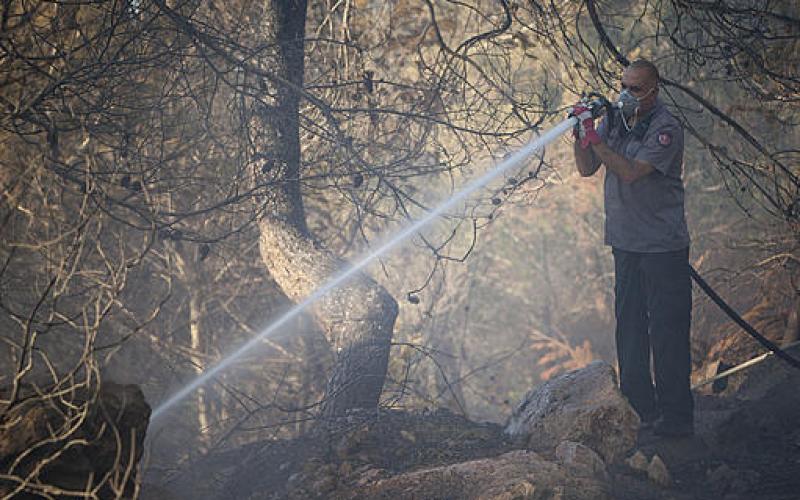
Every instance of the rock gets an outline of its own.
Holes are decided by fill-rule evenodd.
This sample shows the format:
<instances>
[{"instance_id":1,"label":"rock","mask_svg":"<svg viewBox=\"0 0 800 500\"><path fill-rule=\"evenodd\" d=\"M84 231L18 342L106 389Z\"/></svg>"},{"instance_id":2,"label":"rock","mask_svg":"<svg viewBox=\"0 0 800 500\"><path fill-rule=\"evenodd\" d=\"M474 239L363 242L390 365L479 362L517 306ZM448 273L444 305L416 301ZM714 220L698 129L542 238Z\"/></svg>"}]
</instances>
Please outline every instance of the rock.
<instances>
[{"instance_id":1,"label":"rock","mask_svg":"<svg viewBox=\"0 0 800 500\"><path fill-rule=\"evenodd\" d=\"M129 498L135 487L137 465L143 451L143 444L151 410L137 386L104 382L97 392L81 388L50 398L35 396L35 391L26 389L31 397L3 412L0 422L0 471L9 481L0 480L0 495L14 496L56 488L68 490L87 491L87 487L92 487L99 498L112 498L119 494ZM11 481L12 477L29 477L25 487L17 487L19 483Z\"/></svg>"},{"instance_id":2,"label":"rock","mask_svg":"<svg viewBox=\"0 0 800 500\"><path fill-rule=\"evenodd\" d=\"M660 486L667 488L672 484L672 479L666 466L662 459L658 455L654 455L650 462L649 466L647 468L647 474L649 479Z\"/></svg>"},{"instance_id":3,"label":"rock","mask_svg":"<svg viewBox=\"0 0 800 500\"><path fill-rule=\"evenodd\" d=\"M564 441L558 445L555 451L556 459L563 465L578 467L590 471L597 477L606 481L608 480L606 465L598 454L593 450L579 443L568 441Z\"/></svg>"},{"instance_id":4,"label":"rock","mask_svg":"<svg viewBox=\"0 0 800 500\"><path fill-rule=\"evenodd\" d=\"M541 452L551 450L563 441L578 442L596 451L606 463L614 463L623 456L635 445L639 426L639 417L618 389L614 369L607 363L596 361L584 368L560 376L550 380L528 393L514 411L504 431L515 438L524 440L528 449Z\"/></svg>"},{"instance_id":5,"label":"rock","mask_svg":"<svg viewBox=\"0 0 800 500\"><path fill-rule=\"evenodd\" d=\"M470 461L453 465L436 467L398 475L366 485L362 481L359 488L345 492L337 491L335 497L350 499L409 499L432 498L486 499L498 500L558 498L562 500L611 500L611 489L609 483L598 477L594 466L596 462L585 463L581 460L561 464L548 461L534 451L518 450L493 458ZM570 449L576 452L574 456L589 456L581 448L564 445L562 452L570 456Z\"/></svg>"},{"instance_id":6,"label":"rock","mask_svg":"<svg viewBox=\"0 0 800 500\"><path fill-rule=\"evenodd\" d=\"M635 470L643 472L647 472L648 467L649 463L645 455L641 450L637 450L635 454L628 458L625 463L630 467Z\"/></svg>"},{"instance_id":7,"label":"rock","mask_svg":"<svg viewBox=\"0 0 800 500\"><path fill-rule=\"evenodd\" d=\"M356 481L356 486L360 488L369 484L376 481L387 474L384 471L380 469L369 468L362 472L357 482Z\"/></svg>"}]
</instances>

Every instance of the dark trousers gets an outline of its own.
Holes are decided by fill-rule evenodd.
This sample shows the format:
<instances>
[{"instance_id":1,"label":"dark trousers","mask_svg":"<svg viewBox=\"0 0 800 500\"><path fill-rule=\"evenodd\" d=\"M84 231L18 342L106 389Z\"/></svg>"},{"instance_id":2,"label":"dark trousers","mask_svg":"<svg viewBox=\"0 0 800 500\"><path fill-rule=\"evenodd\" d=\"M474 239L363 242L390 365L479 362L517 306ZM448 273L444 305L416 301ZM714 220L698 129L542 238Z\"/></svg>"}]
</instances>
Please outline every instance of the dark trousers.
<instances>
[{"instance_id":1,"label":"dark trousers","mask_svg":"<svg viewBox=\"0 0 800 500\"><path fill-rule=\"evenodd\" d=\"M613 252L615 265L615 296L616 340L621 390L643 420L649 420L661 415L666 420L692 422L694 405L690 387L690 362L691 284L688 265L689 249L660 253L640 253L624 251L614 248ZM655 388L651 377L651 347Z\"/></svg>"}]
</instances>

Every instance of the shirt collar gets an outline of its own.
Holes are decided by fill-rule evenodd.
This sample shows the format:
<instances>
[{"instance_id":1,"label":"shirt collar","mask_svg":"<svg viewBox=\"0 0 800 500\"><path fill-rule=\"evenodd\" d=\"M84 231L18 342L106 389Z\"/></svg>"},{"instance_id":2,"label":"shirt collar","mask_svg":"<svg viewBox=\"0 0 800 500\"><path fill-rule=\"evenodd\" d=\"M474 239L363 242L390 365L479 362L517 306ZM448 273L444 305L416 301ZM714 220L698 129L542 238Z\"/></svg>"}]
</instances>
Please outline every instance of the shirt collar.
<instances>
[{"instance_id":1,"label":"shirt collar","mask_svg":"<svg viewBox=\"0 0 800 500\"><path fill-rule=\"evenodd\" d=\"M651 120L653 116L664 106L663 103L659 97L656 97L655 103L648 113L644 115L639 117L639 121Z\"/></svg>"}]
</instances>

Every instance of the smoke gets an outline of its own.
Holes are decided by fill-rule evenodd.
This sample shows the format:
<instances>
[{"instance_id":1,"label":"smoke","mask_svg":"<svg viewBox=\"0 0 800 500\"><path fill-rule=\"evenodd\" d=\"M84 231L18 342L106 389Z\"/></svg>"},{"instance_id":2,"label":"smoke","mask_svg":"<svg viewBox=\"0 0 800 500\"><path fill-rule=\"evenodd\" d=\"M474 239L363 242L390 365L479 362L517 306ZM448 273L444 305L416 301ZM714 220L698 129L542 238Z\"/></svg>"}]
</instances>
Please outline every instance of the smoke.
<instances>
[{"instance_id":1,"label":"smoke","mask_svg":"<svg viewBox=\"0 0 800 500\"><path fill-rule=\"evenodd\" d=\"M492 181L525 160L574 126L576 118L568 118L527 144L482 175L467 184L422 217L406 226L380 244L372 251L356 260L303 300L292 307L285 313L268 325L258 334L211 366L171 396L153 411L150 421L156 421L166 414L171 408L216 376L239 361L243 356L265 340L279 335L283 327L326 294L340 286L376 259L384 255L417 233L433 221L466 200L470 195L483 188Z\"/></svg>"}]
</instances>

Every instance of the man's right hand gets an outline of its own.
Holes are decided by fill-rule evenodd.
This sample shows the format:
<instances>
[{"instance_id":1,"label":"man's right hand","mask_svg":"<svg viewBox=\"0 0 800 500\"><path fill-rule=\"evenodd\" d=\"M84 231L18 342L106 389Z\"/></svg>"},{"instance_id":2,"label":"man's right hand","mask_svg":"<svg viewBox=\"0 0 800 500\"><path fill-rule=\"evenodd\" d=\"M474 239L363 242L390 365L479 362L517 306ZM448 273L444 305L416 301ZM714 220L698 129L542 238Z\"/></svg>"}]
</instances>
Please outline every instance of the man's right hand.
<instances>
[{"instance_id":1,"label":"man's right hand","mask_svg":"<svg viewBox=\"0 0 800 500\"><path fill-rule=\"evenodd\" d=\"M575 138L580 141L580 145L582 149L586 149L593 144L599 144L601 140L594 127L594 119L591 111L584 103L580 102L571 108L570 115L575 117L579 120L575 128Z\"/></svg>"}]
</instances>

